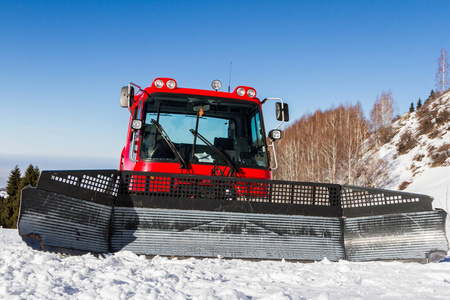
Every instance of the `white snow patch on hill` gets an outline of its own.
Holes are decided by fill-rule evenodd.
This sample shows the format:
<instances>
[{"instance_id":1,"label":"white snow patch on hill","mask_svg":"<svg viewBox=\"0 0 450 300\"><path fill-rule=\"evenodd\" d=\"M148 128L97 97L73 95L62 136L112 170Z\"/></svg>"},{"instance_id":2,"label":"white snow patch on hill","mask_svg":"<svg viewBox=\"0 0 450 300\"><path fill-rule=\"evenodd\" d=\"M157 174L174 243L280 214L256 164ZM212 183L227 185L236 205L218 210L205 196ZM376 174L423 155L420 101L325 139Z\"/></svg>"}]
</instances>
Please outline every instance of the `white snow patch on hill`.
<instances>
[{"instance_id":1,"label":"white snow patch on hill","mask_svg":"<svg viewBox=\"0 0 450 300\"><path fill-rule=\"evenodd\" d=\"M433 196L433 206L436 208L442 208L448 211L450 203L450 167L441 167L437 168L428 168L423 170L423 172L415 177L413 182L408 187L406 191L414 192L418 192L429 195Z\"/></svg>"},{"instance_id":2,"label":"white snow patch on hill","mask_svg":"<svg viewBox=\"0 0 450 300\"><path fill-rule=\"evenodd\" d=\"M435 128L429 134L420 134L420 122L421 118L416 111L405 115L393 124L396 134L390 142L382 146L379 152L379 156L389 163L389 169L391 181L386 185L386 188L397 189L403 182L412 183L417 180L421 181L423 177L419 175L425 172L433 166L433 156L440 147L450 144L450 119L443 123L436 124L436 117L431 120L435 125ZM450 113L450 93L447 93L430 104L428 110L433 111L436 115L440 115L444 111ZM399 154L397 150L402 136L405 132L410 132L415 141L415 146L404 154ZM448 174L441 173L446 177L450 178L450 152L446 161L442 166L447 168Z\"/></svg>"}]
</instances>

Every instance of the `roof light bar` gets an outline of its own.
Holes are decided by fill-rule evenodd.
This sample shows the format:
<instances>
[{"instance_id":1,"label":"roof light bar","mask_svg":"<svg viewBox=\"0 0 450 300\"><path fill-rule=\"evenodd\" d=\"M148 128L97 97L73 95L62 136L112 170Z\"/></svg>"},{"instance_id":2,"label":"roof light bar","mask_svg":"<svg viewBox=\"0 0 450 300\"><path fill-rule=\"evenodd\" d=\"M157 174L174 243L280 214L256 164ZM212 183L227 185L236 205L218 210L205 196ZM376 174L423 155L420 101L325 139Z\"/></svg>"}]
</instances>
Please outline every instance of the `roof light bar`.
<instances>
[{"instance_id":1,"label":"roof light bar","mask_svg":"<svg viewBox=\"0 0 450 300\"><path fill-rule=\"evenodd\" d=\"M173 89L177 88L177 83L174 79L170 78L156 78L153 82L153 86L159 89L165 87L169 89Z\"/></svg>"},{"instance_id":2,"label":"roof light bar","mask_svg":"<svg viewBox=\"0 0 450 300\"><path fill-rule=\"evenodd\" d=\"M240 86L236 88L234 92L235 93L240 96L246 96L250 98L255 98L257 93L256 94L256 90L253 88L245 86Z\"/></svg>"}]
</instances>

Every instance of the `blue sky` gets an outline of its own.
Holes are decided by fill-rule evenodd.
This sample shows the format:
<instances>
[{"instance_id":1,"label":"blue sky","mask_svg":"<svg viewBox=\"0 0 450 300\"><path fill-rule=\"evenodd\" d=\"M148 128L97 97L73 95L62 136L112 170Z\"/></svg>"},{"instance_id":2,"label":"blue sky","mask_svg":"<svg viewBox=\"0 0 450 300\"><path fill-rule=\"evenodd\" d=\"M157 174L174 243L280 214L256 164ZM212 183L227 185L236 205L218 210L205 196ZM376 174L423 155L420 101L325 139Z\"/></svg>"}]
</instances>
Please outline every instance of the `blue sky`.
<instances>
[{"instance_id":1,"label":"blue sky","mask_svg":"<svg viewBox=\"0 0 450 300\"><path fill-rule=\"evenodd\" d=\"M88 157L94 167L117 168L121 150L125 142L128 113L118 105L120 88L131 81L142 86L149 86L155 77L171 77L176 79L179 86L209 89L212 79L220 79L227 87L230 61L232 65L231 86L246 85L254 87L260 97L282 97L290 106L292 119L300 118L302 114L344 103L361 102L367 116L377 96L384 90L391 90L400 114L407 111L411 102L426 99L435 85L436 62L441 48L450 49L448 13L450 9L450 1L15 1L1 0L0 16L0 162L8 173L19 161L23 170L30 162L44 169L60 167L86 168L86 163L64 157ZM268 103L266 109L266 127L274 127L273 104ZM0 172L0 183L7 175Z\"/></svg>"}]
</instances>

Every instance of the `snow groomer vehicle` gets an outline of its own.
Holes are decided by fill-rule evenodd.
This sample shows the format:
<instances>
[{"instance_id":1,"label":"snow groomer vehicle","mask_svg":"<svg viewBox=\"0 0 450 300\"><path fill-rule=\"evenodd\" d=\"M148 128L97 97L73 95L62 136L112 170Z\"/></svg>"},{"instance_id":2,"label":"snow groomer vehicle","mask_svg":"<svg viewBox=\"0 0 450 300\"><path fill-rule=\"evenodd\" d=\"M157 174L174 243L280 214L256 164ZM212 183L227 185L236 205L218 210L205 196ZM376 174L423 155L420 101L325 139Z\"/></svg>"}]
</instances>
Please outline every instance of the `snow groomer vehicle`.
<instances>
[{"instance_id":1,"label":"snow groomer vehicle","mask_svg":"<svg viewBox=\"0 0 450 300\"><path fill-rule=\"evenodd\" d=\"M267 98L260 101L254 88L239 85L233 92L220 92L221 83L214 80L211 90L180 88L175 80L170 78L156 78L149 87L143 88L131 83L121 89L120 105L131 113L125 145L121 154L119 170L42 171L36 188L25 188L22 193L18 230L24 241L35 249L73 254L114 252L125 250L150 257L156 255L182 257L215 257L249 259L282 259L300 261L330 260L335 261L343 259L351 261L390 260L437 261L444 257L449 249L445 229L446 211L434 210L429 196L388 190L324 183L271 180L271 172L276 166L276 141L282 137L280 126L289 119L288 105L278 98ZM261 108L275 101L276 117L280 124L266 135Z\"/></svg>"}]
</instances>

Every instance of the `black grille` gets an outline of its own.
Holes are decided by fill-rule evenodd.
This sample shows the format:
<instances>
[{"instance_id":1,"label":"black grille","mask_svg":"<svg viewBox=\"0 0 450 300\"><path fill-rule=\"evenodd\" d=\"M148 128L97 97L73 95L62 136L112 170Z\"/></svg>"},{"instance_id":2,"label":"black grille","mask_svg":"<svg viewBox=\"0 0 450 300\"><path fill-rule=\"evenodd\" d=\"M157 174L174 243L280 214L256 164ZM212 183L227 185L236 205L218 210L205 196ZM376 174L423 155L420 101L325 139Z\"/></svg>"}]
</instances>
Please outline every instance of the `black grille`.
<instances>
[{"instance_id":1,"label":"black grille","mask_svg":"<svg viewBox=\"0 0 450 300\"><path fill-rule=\"evenodd\" d=\"M202 210L219 211L266 213L300 215L325 216L346 216L350 217L405 212L432 210L429 196L387 190L330 184L222 177L124 171L106 170L86 171L43 171L38 184L38 188L63 194L69 196L114 206Z\"/></svg>"},{"instance_id":2,"label":"black grille","mask_svg":"<svg viewBox=\"0 0 450 300\"><path fill-rule=\"evenodd\" d=\"M119 185L119 178L113 174L109 177L101 174L95 174L95 177L89 175L83 174L79 177L70 174L65 177L61 177L55 174L51 176L52 180L71 185L78 186L82 188L90 190L107 194L113 196L117 196Z\"/></svg>"},{"instance_id":3,"label":"black grille","mask_svg":"<svg viewBox=\"0 0 450 300\"><path fill-rule=\"evenodd\" d=\"M239 212L269 213L280 214L326 216L340 216L341 212L339 200L340 185L294 182L236 178L212 176L195 176L191 175L136 172L122 171L119 193L116 202L117 206L201 210Z\"/></svg>"},{"instance_id":4,"label":"black grille","mask_svg":"<svg viewBox=\"0 0 450 300\"><path fill-rule=\"evenodd\" d=\"M119 182L120 172L116 170L77 170L73 171L43 171L41 173L37 187L43 190L59 193L68 196L82 199L102 204L113 205L119 190L120 180Z\"/></svg>"},{"instance_id":5,"label":"black grille","mask_svg":"<svg viewBox=\"0 0 450 300\"><path fill-rule=\"evenodd\" d=\"M267 180L258 180L234 178L203 176L181 175L150 173L122 172L122 180L119 193L123 195L150 196L176 198L231 200L272 203L330 206L339 206L339 185L279 181Z\"/></svg>"},{"instance_id":6,"label":"black grille","mask_svg":"<svg viewBox=\"0 0 450 300\"><path fill-rule=\"evenodd\" d=\"M432 210L431 200L429 196L424 195L401 192L380 189L351 186L342 186L341 193L341 202L344 215L349 217L370 215L420 211L427 211Z\"/></svg>"}]
</instances>

